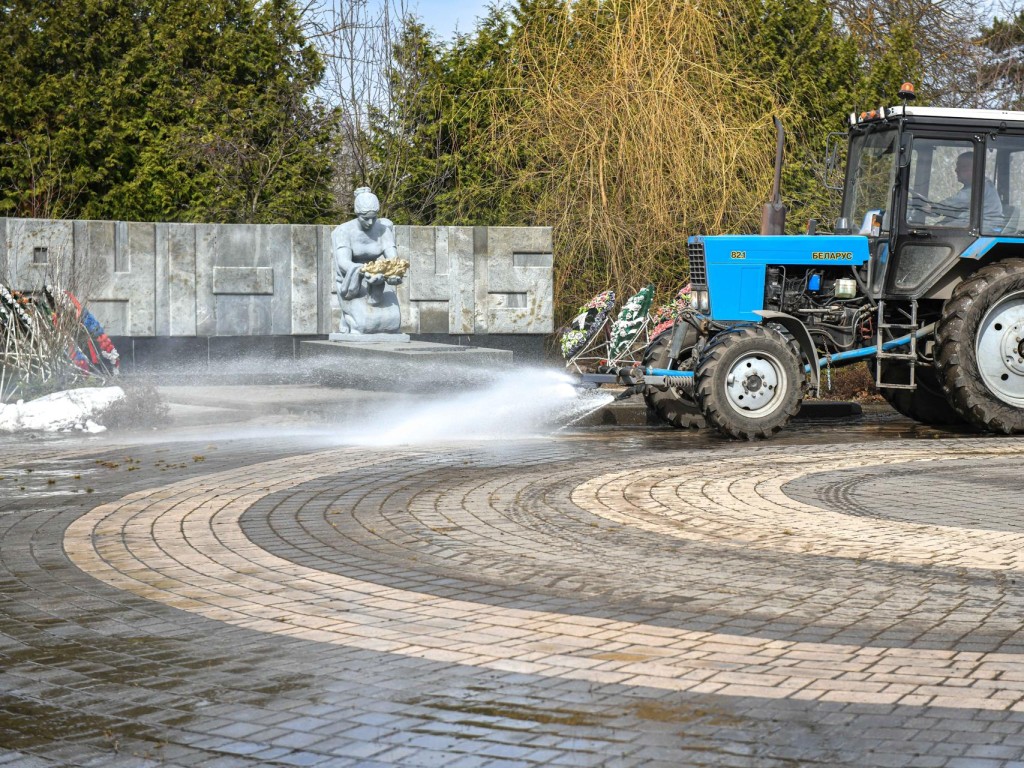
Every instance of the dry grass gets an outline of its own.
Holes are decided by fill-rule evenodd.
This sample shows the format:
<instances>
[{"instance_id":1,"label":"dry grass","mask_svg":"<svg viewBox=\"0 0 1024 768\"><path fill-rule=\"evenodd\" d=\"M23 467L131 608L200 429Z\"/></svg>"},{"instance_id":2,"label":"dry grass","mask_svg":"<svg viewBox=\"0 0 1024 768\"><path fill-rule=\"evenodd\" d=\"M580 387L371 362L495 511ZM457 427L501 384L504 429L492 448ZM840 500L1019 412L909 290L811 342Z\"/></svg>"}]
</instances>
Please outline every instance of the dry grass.
<instances>
[{"instance_id":1,"label":"dry grass","mask_svg":"<svg viewBox=\"0 0 1024 768\"><path fill-rule=\"evenodd\" d=\"M699 4L674 0L608 0L596 6L580 4L533 27L526 25L517 41L509 81L516 84L494 134L506 157L514 156L516 146L536 150L526 173L509 174L539 201L537 220L554 223L557 253L555 290L563 313L583 303L593 294L609 286L625 297L652 281L662 297L670 297L687 281L686 234L757 230L761 207L770 191L774 141L771 115L786 116L786 109L770 100L770 89L727 68L719 47L730 9L720 0Z\"/></svg>"},{"instance_id":2,"label":"dry grass","mask_svg":"<svg viewBox=\"0 0 1024 768\"><path fill-rule=\"evenodd\" d=\"M826 371L822 370L820 399L861 402L884 402L884 398L879 393L875 385L873 376L867 364L863 362L831 370L831 389L827 388L827 378Z\"/></svg>"}]
</instances>

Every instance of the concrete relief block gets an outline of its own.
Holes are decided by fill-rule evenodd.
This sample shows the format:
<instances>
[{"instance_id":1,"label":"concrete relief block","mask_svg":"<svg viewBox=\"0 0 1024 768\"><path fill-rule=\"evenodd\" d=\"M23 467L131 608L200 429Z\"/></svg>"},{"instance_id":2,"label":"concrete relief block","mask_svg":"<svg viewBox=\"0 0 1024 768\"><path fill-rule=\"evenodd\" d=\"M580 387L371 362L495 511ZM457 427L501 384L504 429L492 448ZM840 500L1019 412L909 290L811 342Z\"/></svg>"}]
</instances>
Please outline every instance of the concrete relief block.
<instances>
[{"instance_id":1,"label":"concrete relief block","mask_svg":"<svg viewBox=\"0 0 1024 768\"><path fill-rule=\"evenodd\" d=\"M224 336L270 335L272 331L272 296L266 296L217 294L214 308L216 320L215 333L211 335Z\"/></svg>"},{"instance_id":2,"label":"concrete relief block","mask_svg":"<svg viewBox=\"0 0 1024 768\"><path fill-rule=\"evenodd\" d=\"M318 256L317 226L290 226L290 313L288 334L317 334L318 306L319 301L317 288L318 268L317 260Z\"/></svg>"},{"instance_id":3,"label":"concrete relief block","mask_svg":"<svg viewBox=\"0 0 1024 768\"><path fill-rule=\"evenodd\" d=\"M549 333L553 331L553 246L551 228L530 228L490 227L488 231L487 262L487 296L484 311L485 321L490 333L513 333L530 334Z\"/></svg>"},{"instance_id":4,"label":"concrete relief block","mask_svg":"<svg viewBox=\"0 0 1024 768\"><path fill-rule=\"evenodd\" d=\"M214 266L271 266L269 252L261 246L265 227L257 225L244 226L223 224L217 226L217 244Z\"/></svg>"},{"instance_id":5,"label":"concrete relief block","mask_svg":"<svg viewBox=\"0 0 1024 768\"><path fill-rule=\"evenodd\" d=\"M490 286L488 265L489 261L489 227L473 227L473 256L474 260L473 305L474 331L479 334L486 334L490 332L490 318L488 314Z\"/></svg>"},{"instance_id":6,"label":"concrete relief block","mask_svg":"<svg viewBox=\"0 0 1024 768\"><path fill-rule=\"evenodd\" d=\"M200 336L214 336L217 331L217 324L213 288L213 269L217 260L218 238L220 226L207 224L196 225L196 333Z\"/></svg>"},{"instance_id":7,"label":"concrete relief block","mask_svg":"<svg viewBox=\"0 0 1024 768\"><path fill-rule=\"evenodd\" d=\"M448 300L450 293L450 283L449 266L450 262L449 229L444 227L404 226L396 228L396 242L400 257L410 261L410 271L408 276L410 301L439 300Z\"/></svg>"},{"instance_id":8,"label":"concrete relief block","mask_svg":"<svg viewBox=\"0 0 1024 768\"><path fill-rule=\"evenodd\" d=\"M69 287L91 307L96 304L101 310L93 313L106 326L102 316L106 314L114 328L107 331L116 335L151 336L156 334L155 287L156 257L156 224L90 221L74 223L75 280Z\"/></svg>"},{"instance_id":9,"label":"concrete relief block","mask_svg":"<svg viewBox=\"0 0 1024 768\"><path fill-rule=\"evenodd\" d=\"M445 227L413 226L395 226L396 242L400 257L410 261L410 271L404 282L399 286L398 293L402 314L402 331L407 333L448 332L447 318L442 326L436 317L436 306L443 303L446 313L451 292L449 238L449 230ZM426 310L429 316L425 321L428 327L441 330L424 330L424 322L419 311L425 305L430 305Z\"/></svg>"},{"instance_id":10,"label":"concrete relief block","mask_svg":"<svg viewBox=\"0 0 1024 768\"><path fill-rule=\"evenodd\" d=\"M113 336L136 335L131 332L130 309L130 302L126 300L115 300L89 299L88 308L104 328L108 335Z\"/></svg>"},{"instance_id":11,"label":"concrete relief block","mask_svg":"<svg viewBox=\"0 0 1024 768\"><path fill-rule=\"evenodd\" d=\"M281 335L292 334L292 292L289 284L292 274L293 246L292 231L294 227L288 224L258 225L258 269L270 269L271 289L271 313L272 333Z\"/></svg>"},{"instance_id":12,"label":"concrete relief block","mask_svg":"<svg viewBox=\"0 0 1024 768\"><path fill-rule=\"evenodd\" d=\"M8 219L6 228L7 262L6 275L15 288L25 290L37 290L47 283L69 285L73 282L75 275L74 240L74 222L30 219Z\"/></svg>"},{"instance_id":13,"label":"concrete relief block","mask_svg":"<svg viewBox=\"0 0 1024 768\"><path fill-rule=\"evenodd\" d=\"M417 327L415 332L422 333L449 333L449 301L423 301L415 302L418 319Z\"/></svg>"},{"instance_id":14,"label":"concrete relief block","mask_svg":"<svg viewBox=\"0 0 1024 768\"><path fill-rule=\"evenodd\" d=\"M9 250L10 251L7 234L8 228L8 218L0 218L0 280L10 284L13 274L10 270Z\"/></svg>"},{"instance_id":15,"label":"concrete relief block","mask_svg":"<svg viewBox=\"0 0 1024 768\"><path fill-rule=\"evenodd\" d=\"M457 335L487 331L477 331L475 314L476 300L475 284L476 280L476 261L474 253L474 227L448 227L449 249L449 333Z\"/></svg>"},{"instance_id":16,"label":"concrete relief block","mask_svg":"<svg viewBox=\"0 0 1024 768\"><path fill-rule=\"evenodd\" d=\"M318 256L318 333L327 334L339 330L341 314L335 291L333 259L331 233L332 227L328 226L321 226L317 228Z\"/></svg>"},{"instance_id":17,"label":"concrete relief block","mask_svg":"<svg viewBox=\"0 0 1024 768\"><path fill-rule=\"evenodd\" d=\"M274 270L269 267L237 267L213 266L213 291L215 295L226 294L249 295L274 295Z\"/></svg>"},{"instance_id":18,"label":"concrete relief block","mask_svg":"<svg viewBox=\"0 0 1024 768\"><path fill-rule=\"evenodd\" d=\"M414 302L410 300L410 276L408 273L404 280L395 287L396 294L399 304L401 315L401 325L398 332L407 334L419 332L419 306L421 302Z\"/></svg>"},{"instance_id":19,"label":"concrete relief block","mask_svg":"<svg viewBox=\"0 0 1024 768\"><path fill-rule=\"evenodd\" d=\"M104 284L109 284L114 273L115 259L117 223L105 221L88 221L86 225L86 243L85 254L87 261L81 265L84 269L85 278L79 286L79 290L99 296Z\"/></svg>"},{"instance_id":20,"label":"concrete relief block","mask_svg":"<svg viewBox=\"0 0 1024 768\"><path fill-rule=\"evenodd\" d=\"M196 298L197 284L197 256L196 252L197 230L196 225L186 224L167 224L162 226L166 228L165 244L166 248L166 276L162 282L158 273L157 288L166 287L166 309L168 318L165 330L161 330L157 335L182 336L195 336L197 332L197 302Z\"/></svg>"},{"instance_id":21,"label":"concrete relief block","mask_svg":"<svg viewBox=\"0 0 1024 768\"><path fill-rule=\"evenodd\" d=\"M156 224L132 222L126 226L126 241L124 258L120 262L115 258L112 292L102 297L117 301L129 299L129 334L136 336L155 336L155 272L156 250ZM125 267L124 271L118 271L118 266Z\"/></svg>"}]
</instances>

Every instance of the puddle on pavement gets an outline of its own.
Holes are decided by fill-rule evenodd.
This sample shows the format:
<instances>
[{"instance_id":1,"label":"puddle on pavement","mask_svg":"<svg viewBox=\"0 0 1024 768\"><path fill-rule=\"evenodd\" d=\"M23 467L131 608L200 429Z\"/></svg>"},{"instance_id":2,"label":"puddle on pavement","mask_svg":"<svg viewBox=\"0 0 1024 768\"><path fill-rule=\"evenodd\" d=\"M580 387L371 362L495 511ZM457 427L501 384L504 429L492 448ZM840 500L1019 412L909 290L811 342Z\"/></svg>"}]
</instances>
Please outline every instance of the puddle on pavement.
<instances>
[{"instance_id":1,"label":"puddle on pavement","mask_svg":"<svg viewBox=\"0 0 1024 768\"><path fill-rule=\"evenodd\" d=\"M1003 436L980 434L965 428L934 428L919 424L896 414L867 414L859 417L794 421L770 439L753 441L732 440L711 429L685 430L662 426L605 426L566 430L561 434L566 440L606 442L627 450L715 450L749 446L766 447L792 445L829 445L897 440L933 440L986 437L990 439L999 439Z\"/></svg>"},{"instance_id":2,"label":"puddle on pavement","mask_svg":"<svg viewBox=\"0 0 1024 768\"><path fill-rule=\"evenodd\" d=\"M700 723L706 725L722 727L748 725L748 721L726 712L705 707L682 704L674 704L651 700L644 700L633 703L631 714L640 719L649 721L682 724Z\"/></svg>"},{"instance_id":3,"label":"puddle on pavement","mask_svg":"<svg viewBox=\"0 0 1024 768\"><path fill-rule=\"evenodd\" d=\"M605 712L599 713L564 708L553 708L508 701L487 701L461 700L450 698L439 699L420 697L403 702L411 705L466 715L465 719L457 720L458 724L498 729L520 730L533 724L578 727L601 726L624 715L647 721L685 725L697 723L719 727L749 725L748 720L711 707L684 703L670 703L654 700L641 700L629 703L624 712Z\"/></svg>"},{"instance_id":4,"label":"puddle on pavement","mask_svg":"<svg viewBox=\"0 0 1024 768\"><path fill-rule=\"evenodd\" d=\"M416 698L403 703L449 712L464 714L466 719L454 721L463 725L471 725L502 730L521 730L531 724L570 726L600 726L609 718L604 716L563 708L551 708L506 702L490 703L444 699Z\"/></svg>"},{"instance_id":5,"label":"puddle on pavement","mask_svg":"<svg viewBox=\"0 0 1024 768\"><path fill-rule=\"evenodd\" d=\"M90 742L97 748L118 752L121 740L130 739L140 742L151 742L155 747L159 737L152 727L121 718L90 714L54 706L26 699L6 696L0 705L0 743L7 749L29 752L40 748L73 741L78 744Z\"/></svg>"}]
</instances>

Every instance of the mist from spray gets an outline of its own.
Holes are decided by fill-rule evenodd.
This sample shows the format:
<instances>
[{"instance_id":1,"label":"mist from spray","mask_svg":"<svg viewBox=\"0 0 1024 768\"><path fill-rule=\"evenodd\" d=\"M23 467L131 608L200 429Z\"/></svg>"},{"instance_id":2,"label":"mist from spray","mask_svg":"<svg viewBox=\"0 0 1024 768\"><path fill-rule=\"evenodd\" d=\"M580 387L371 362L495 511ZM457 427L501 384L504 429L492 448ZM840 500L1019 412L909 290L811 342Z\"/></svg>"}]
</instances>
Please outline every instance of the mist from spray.
<instances>
[{"instance_id":1,"label":"mist from spray","mask_svg":"<svg viewBox=\"0 0 1024 768\"><path fill-rule=\"evenodd\" d=\"M506 440L539 436L572 423L612 401L614 395L595 390L579 392L570 376L563 372L540 368L525 368L498 374L483 387L444 395L435 395L413 399L375 413L371 425L342 430L336 437L341 444L374 446L417 445L455 441Z\"/></svg>"},{"instance_id":2,"label":"mist from spray","mask_svg":"<svg viewBox=\"0 0 1024 768\"><path fill-rule=\"evenodd\" d=\"M170 411L168 421L152 420L146 413L133 418L130 431L118 429L106 439L146 443L217 439L299 440L309 445L385 447L463 441L509 440L542 437L572 426L615 399L605 390L579 390L574 378L557 368L525 365L480 367L424 360L413 370L398 371L387 360L340 366L331 361L282 359L265 356L248 355L218 360L214 366L208 361L138 372L121 378L126 388L152 386L148 392Z\"/></svg>"}]
</instances>

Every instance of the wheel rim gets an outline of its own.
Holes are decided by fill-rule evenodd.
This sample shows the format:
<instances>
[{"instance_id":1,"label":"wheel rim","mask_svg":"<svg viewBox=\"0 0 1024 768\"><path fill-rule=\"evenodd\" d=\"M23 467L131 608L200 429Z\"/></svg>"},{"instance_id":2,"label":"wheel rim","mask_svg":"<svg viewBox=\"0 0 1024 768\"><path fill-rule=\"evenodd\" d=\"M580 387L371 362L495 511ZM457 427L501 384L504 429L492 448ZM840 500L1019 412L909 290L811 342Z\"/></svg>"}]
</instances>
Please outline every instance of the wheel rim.
<instances>
[{"instance_id":1,"label":"wheel rim","mask_svg":"<svg viewBox=\"0 0 1024 768\"><path fill-rule=\"evenodd\" d=\"M1016 407L1024 406L1024 292L1018 292L1004 297L989 310L979 327L976 344L976 357L981 378L988 389L1000 400Z\"/></svg>"},{"instance_id":2,"label":"wheel rim","mask_svg":"<svg viewBox=\"0 0 1024 768\"><path fill-rule=\"evenodd\" d=\"M726 397L732 408L740 413L760 418L771 414L781 405L788 383L784 368L775 356L763 352L759 352L745 355L739 358L729 371L726 381Z\"/></svg>"}]
</instances>

